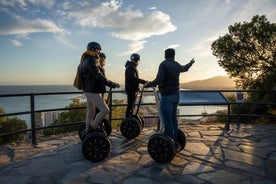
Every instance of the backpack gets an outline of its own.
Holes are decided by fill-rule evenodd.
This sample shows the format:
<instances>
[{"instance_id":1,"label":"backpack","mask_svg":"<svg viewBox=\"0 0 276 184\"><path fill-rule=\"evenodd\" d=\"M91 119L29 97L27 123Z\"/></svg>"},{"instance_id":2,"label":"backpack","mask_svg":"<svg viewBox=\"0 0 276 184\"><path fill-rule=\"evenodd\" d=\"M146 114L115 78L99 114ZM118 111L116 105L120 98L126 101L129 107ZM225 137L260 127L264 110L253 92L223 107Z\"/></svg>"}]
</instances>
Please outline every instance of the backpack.
<instances>
[{"instance_id":1,"label":"backpack","mask_svg":"<svg viewBox=\"0 0 276 184\"><path fill-rule=\"evenodd\" d=\"M83 90L84 85L83 82L83 78L81 70L81 64L83 63L80 63L77 68L77 72L73 83L73 86L80 90Z\"/></svg>"}]
</instances>

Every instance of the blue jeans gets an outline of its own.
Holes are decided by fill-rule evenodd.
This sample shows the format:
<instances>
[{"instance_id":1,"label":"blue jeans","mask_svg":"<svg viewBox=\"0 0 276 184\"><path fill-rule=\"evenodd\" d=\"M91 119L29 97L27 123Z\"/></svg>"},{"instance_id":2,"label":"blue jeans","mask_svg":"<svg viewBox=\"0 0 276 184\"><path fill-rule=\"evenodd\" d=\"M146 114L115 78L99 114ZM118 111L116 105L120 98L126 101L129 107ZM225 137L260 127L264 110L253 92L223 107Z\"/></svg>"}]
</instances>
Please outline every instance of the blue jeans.
<instances>
[{"instance_id":1,"label":"blue jeans","mask_svg":"<svg viewBox=\"0 0 276 184\"><path fill-rule=\"evenodd\" d=\"M166 96L161 96L160 105L161 113L163 118L163 122L165 127L164 134L165 134L171 137L175 140L177 140L178 127L177 114L177 107L179 103L179 93L175 94Z\"/></svg>"}]
</instances>

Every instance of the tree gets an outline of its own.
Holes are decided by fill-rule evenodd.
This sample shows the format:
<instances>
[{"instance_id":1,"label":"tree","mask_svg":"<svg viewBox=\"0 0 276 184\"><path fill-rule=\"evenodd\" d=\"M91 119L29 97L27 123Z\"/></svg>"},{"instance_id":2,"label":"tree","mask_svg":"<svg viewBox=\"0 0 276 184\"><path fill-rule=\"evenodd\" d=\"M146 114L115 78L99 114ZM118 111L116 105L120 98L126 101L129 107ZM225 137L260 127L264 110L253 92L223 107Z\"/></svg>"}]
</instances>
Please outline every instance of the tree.
<instances>
[{"instance_id":1,"label":"tree","mask_svg":"<svg viewBox=\"0 0 276 184\"><path fill-rule=\"evenodd\" d=\"M225 36L220 37L212 43L211 47L214 56L218 57L218 64L223 67L230 77L235 79L236 86L246 90L250 89L263 90L269 90L276 89L276 23L270 23L264 15L262 16L257 15L252 18L251 22L236 23L228 27L229 31Z\"/></svg>"},{"instance_id":2,"label":"tree","mask_svg":"<svg viewBox=\"0 0 276 184\"><path fill-rule=\"evenodd\" d=\"M230 77L235 79L236 86L245 90L276 90L276 23L270 23L264 15L262 16L257 15L252 18L251 22L236 23L228 27L229 32L224 36L220 37L212 43L211 47L214 56L218 57L218 64L223 67ZM249 101L262 102L276 102L276 97L275 93L261 92L263 93L249 93ZM266 114L270 111L268 106L263 105L250 108L250 113Z\"/></svg>"}]
</instances>

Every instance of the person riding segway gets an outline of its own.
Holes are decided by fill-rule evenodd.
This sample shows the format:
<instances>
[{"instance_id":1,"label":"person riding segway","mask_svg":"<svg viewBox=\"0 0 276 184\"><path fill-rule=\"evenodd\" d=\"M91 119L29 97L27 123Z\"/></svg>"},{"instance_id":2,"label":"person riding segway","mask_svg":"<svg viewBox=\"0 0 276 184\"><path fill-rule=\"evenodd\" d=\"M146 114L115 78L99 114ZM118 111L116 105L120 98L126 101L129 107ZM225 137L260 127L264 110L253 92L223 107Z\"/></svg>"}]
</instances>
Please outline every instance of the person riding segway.
<instances>
[{"instance_id":1,"label":"person riding segway","mask_svg":"<svg viewBox=\"0 0 276 184\"><path fill-rule=\"evenodd\" d=\"M104 100L102 95L105 91L105 87L108 86L111 88L115 88L120 87L120 85L107 79L104 73L101 69L99 63L101 47L99 43L95 42L90 42L87 46L87 50L82 54L81 61L82 64L80 70L82 71L83 85L83 91L86 97L87 103L86 126L84 131L86 135L82 142L82 152L85 158L93 162L98 162L104 160L109 155L111 148L111 143L105 131L101 125L102 121L107 114L109 114L110 110L108 106ZM99 112L95 115L95 108L99 109Z\"/></svg>"},{"instance_id":2,"label":"person riding segway","mask_svg":"<svg viewBox=\"0 0 276 184\"><path fill-rule=\"evenodd\" d=\"M145 84L145 87L156 87L158 84L160 95L156 95L158 98L155 98L159 104L159 98L160 96L160 109L158 109L160 113L161 125L164 126L164 130L158 134L150 138L148 145L148 150L153 159L159 162L167 162L171 160L174 156L176 150L170 147L178 148L177 143L180 142L184 145L185 134L181 132L178 126L177 113L177 108L179 101L179 81L180 73L188 71L195 61L192 59L187 65L182 65L175 60L175 51L172 47L165 50L165 60L160 63L158 71L156 78L152 81ZM165 155L164 152L168 149L173 151ZM182 138L181 141L177 139Z\"/></svg>"},{"instance_id":3,"label":"person riding segway","mask_svg":"<svg viewBox=\"0 0 276 184\"><path fill-rule=\"evenodd\" d=\"M130 58L130 61L128 60L125 65L125 89L127 96L126 118L122 121L120 129L123 136L124 136L128 139L132 139L136 137L140 134L140 132L144 125L144 121L142 117L138 114L138 112L142 98L143 90L142 91L140 95L140 100L138 105L136 114L133 113L134 108L136 103L137 95L139 91L139 84L144 84L147 82L144 80L139 78L139 73L137 69L138 64L139 66L140 60L140 55L136 53L133 53Z\"/></svg>"}]
</instances>

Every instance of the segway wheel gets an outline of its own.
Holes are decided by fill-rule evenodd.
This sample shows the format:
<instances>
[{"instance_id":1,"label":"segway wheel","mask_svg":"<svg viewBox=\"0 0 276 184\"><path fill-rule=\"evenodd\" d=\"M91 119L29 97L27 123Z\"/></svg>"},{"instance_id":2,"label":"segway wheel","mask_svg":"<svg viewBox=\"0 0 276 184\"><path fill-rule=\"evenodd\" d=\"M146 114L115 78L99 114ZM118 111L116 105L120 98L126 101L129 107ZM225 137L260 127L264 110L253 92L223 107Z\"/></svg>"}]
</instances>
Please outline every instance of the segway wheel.
<instances>
[{"instance_id":1,"label":"segway wheel","mask_svg":"<svg viewBox=\"0 0 276 184\"><path fill-rule=\"evenodd\" d=\"M102 127L105 131L108 137L111 133L112 131L112 126L110 122L107 118L104 118L102 121L101 127L102 125Z\"/></svg>"},{"instance_id":2,"label":"segway wheel","mask_svg":"<svg viewBox=\"0 0 276 184\"><path fill-rule=\"evenodd\" d=\"M178 142L180 147L178 149L177 147L177 152L180 152L181 151L185 148L186 144L186 137L184 132L180 129L178 129L177 139L177 143Z\"/></svg>"},{"instance_id":3,"label":"segway wheel","mask_svg":"<svg viewBox=\"0 0 276 184\"><path fill-rule=\"evenodd\" d=\"M163 134L159 133L158 133L151 136L148 143L148 152L152 158L154 160L159 163L167 163L171 161L174 157L176 153L175 146L175 144L172 138Z\"/></svg>"},{"instance_id":4,"label":"segway wheel","mask_svg":"<svg viewBox=\"0 0 276 184\"><path fill-rule=\"evenodd\" d=\"M133 139L137 137L140 133L141 131L141 127L140 123L137 119L133 118L127 118L123 120L120 127L121 134L128 139Z\"/></svg>"},{"instance_id":5,"label":"segway wheel","mask_svg":"<svg viewBox=\"0 0 276 184\"><path fill-rule=\"evenodd\" d=\"M141 127L141 131L144 127L144 119L141 115L137 114L132 116L134 117L133 118L137 119L140 123Z\"/></svg>"},{"instance_id":6,"label":"segway wheel","mask_svg":"<svg viewBox=\"0 0 276 184\"><path fill-rule=\"evenodd\" d=\"M85 124L81 124L81 126L79 128L78 133L80 140L83 140L84 136L85 135L83 135L86 128L86 124L84 123Z\"/></svg>"},{"instance_id":7,"label":"segway wheel","mask_svg":"<svg viewBox=\"0 0 276 184\"><path fill-rule=\"evenodd\" d=\"M104 133L98 132L95 132L88 134L82 143L82 152L85 158L93 162L99 162L103 160L109 156L111 149L111 143L109 139Z\"/></svg>"}]
</instances>

